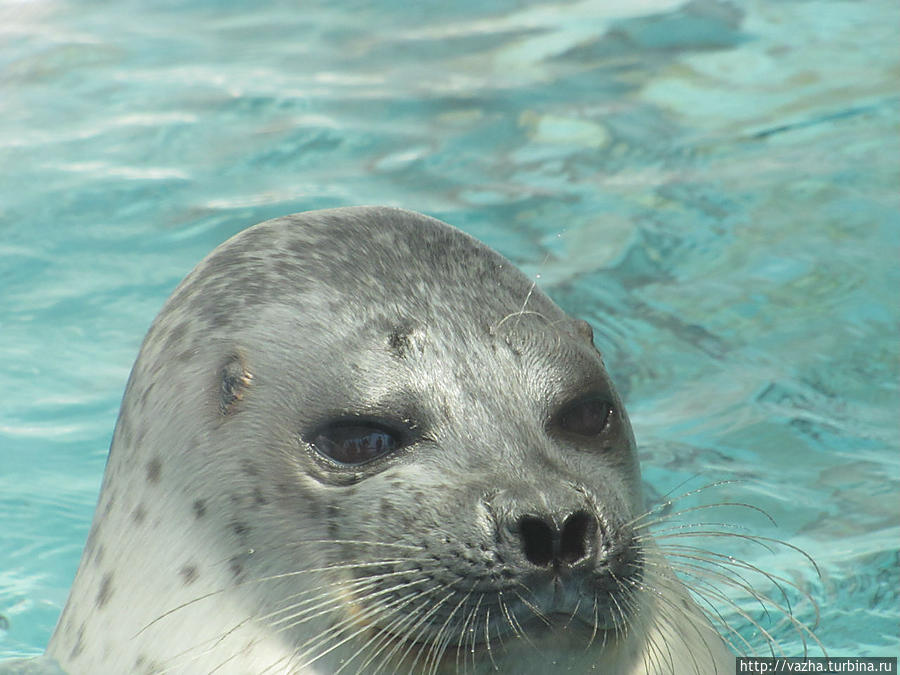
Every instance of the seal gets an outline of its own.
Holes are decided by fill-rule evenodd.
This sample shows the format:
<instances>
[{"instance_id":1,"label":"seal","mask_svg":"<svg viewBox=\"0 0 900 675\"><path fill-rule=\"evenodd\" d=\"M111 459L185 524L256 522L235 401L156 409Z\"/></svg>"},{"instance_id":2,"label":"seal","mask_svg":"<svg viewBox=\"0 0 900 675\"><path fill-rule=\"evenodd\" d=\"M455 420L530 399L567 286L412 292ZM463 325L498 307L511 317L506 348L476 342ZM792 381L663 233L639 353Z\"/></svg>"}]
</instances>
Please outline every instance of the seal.
<instances>
[{"instance_id":1,"label":"seal","mask_svg":"<svg viewBox=\"0 0 900 675\"><path fill-rule=\"evenodd\" d=\"M95 517L69 599L46 652L68 673L482 673L712 674L733 672L734 658L648 535L635 442L629 421L585 322L570 318L507 260L469 236L433 218L394 208L354 207L292 215L258 224L219 246L182 281L152 324L129 378L110 451Z\"/></svg>"}]
</instances>

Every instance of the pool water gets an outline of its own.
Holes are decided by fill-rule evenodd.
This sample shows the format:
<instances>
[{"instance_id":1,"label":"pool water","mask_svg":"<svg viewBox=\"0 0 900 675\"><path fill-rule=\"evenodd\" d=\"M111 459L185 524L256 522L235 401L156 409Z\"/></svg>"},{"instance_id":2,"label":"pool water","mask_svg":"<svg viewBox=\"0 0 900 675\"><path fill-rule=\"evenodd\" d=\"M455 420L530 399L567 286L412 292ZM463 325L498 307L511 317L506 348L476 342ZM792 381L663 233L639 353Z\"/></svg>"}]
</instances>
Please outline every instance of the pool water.
<instances>
[{"instance_id":1,"label":"pool water","mask_svg":"<svg viewBox=\"0 0 900 675\"><path fill-rule=\"evenodd\" d=\"M678 503L744 502L765 510L777 524L747 507L719 507L697 519L738 526L739 532L782 539L812 555L820 573L793 547L765 547L719 537L703 544L777 573L800 588L789 592L796 618L811 625L819 605L818 638L831 655L896 655L900 650L900 394L900 302L900 86L900 7L895 0L825 1L608 0L391 3L327 2L286 3L0 0L0 392L0 658L41 653L65 602L89 527L120 399L143 334L173 287L206 253L235 232L267 218L313 208L374 203L404 206L441 218L479 237L521 266L567 311L588 320L633 418L650 500L729 480ZM800 633L778 618L768 626L788 654L802 651ZM725 602L722 610L755 648L766 651L758 631ZM730 586L726 594L755 618L762 616L752 600Z\"/></svg>"}]
</instances>

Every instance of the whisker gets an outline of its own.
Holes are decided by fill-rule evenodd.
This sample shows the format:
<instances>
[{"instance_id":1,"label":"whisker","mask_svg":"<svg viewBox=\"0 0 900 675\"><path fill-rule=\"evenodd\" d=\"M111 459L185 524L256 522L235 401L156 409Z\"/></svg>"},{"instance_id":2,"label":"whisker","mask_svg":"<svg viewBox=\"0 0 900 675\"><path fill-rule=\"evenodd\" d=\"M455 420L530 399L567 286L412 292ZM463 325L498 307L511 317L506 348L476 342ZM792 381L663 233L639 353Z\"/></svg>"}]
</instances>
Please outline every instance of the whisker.
<instances>
[{"instance_id":1,"label":"whisker","mask_svg":"<svg viewBox=\"0 0 900 675\"><path fill-rule=\"evenodd\" d=\"M717 554L696 547L682 546L672 546L667 557L669 565L676 571L680 571L693 576L703 573L707 576L715 576L728 585L755 597L759 601L762 611L769 613L764 604L765 596L754 590L749 580L733 569L735 566L728 561L718 560L713 557ZM712 567L716 567L736 575L740 582L724 573L696 563L683 562L686 560L693 560L706 563ZM708 557L710 554L713 558Z\"/></svg>"},{"instance_id":2,"label":"whisker","mask_svg":"<svg viewBox=\"0 0 900 675\"><path fill-rule=\"evenodd\" d=\"M537 606L525 598L519 593L515 592L516 597L541 621L548 626L552 623L545 613Z\"/></svg>"},{"instance_id":3,"label":"whisker","mask_svg":"<svg viewBox=\"0 0 900 675\"><path fill-rule=\"evenodd\" d=\"M433 615L437 613L446 602L455 595L455 591L451 591L444 596L427 612L423 615L419 623L421 626L420 633L425 630L429 624L428 623ZM414 646L420 642L417 636L415 639L409 640L409 644L399 659L401 663L408 657L409 653ZM414 672L416 664L423 654L424 650L420 649L410 667L410 672ZM458 580L455 580L447 586L453 586Z\"/></svg>"},{"instance_id":4,"label":"whisker","mask_svg":"<svg viewBox=\"0 0 900 675\"><path fill-rule=\"evenodd\" d=\"M180 652L171 657L172 665L160 672L160 675L170 672L183 665L194 661L213 652L225 639L243 626L250 622L251 618L246 618L227 631L217 636L207 639L196 645ZM192 652L197 650L199 646L205 645L213 643L208 649L205 649L186 660L182 659Z\"/></svg>"},{"instance_id":5,"label":"whisker","mask_svg":"<svg viewBox=\"0 0 900 675\"><path fill-rule=\"evenodd\" d=\"M782 540L770 537L759 535L734 532L725 532L713 530L699 530L699 531L671 533L654 538L658 541L664 539L682 537L733 537L762 546L770 552L775 552L773 546L782 546L790 549L797 553L801 554L812 566L815 570L818 577L821 578L821 572L815 560L805 551L797 546Z\"/></svg>"},{"instance_id":6,"label":"whisker","mask_svg":"<svg viewBox=\"0 0 900 675\"><path fill-rule=\"evenodd\" d=\"M338 636L344 632L344 627L351 627L361 623L361 619L368 620L403 607L413 600L402 597L397 600L365 609L358 614L347 618L339 624L325 632ZM311 640L308 640L298 648L298 658L305 659L300 668L306 668L329 653L340 647L361 634L371 630L371 625L364 624L356 630L323 651L320 651L310 658L311 648L307 646ZM417 580L391 589L387 589L374 595L379 595L415 585L425 580ZM374 596L368 596L369 600ZM316 635L314 639L319 639Z\"/></svg>"},{"instance_id":7,"label":"whisker","mask_svg":"<svg viewBox=\"0 0 900 675\"><path fill-rule=\"evenodd\" d=\"M467 628L474 616L476 609L472 608L461 625L459 639L457 640L456 657L456 668L458 672L460 668L460 656L466 642L467 634ZM463 656L463 667L467 668L468 664L465 656Z\"/></svg>"},{"instance_id":8,"label":"whisker","mask_svg":"<svg viewBox=\"0 0 900 675\"><path fill-rule=\"evenodd\" d=\"M738 484L745 481L737 479L726 479L712 482L686 492L671 498L673 492L692 480L698 478L701 474L695 474L692 476L688 477L665 494L662 501L644 513L627 522L625 526L636 527L639 522L648 517L659 513L679 501L699 494L707 490L716 488L732 484Z\"/></svg>"},{"instance_id":9,"label":"whisker","mask_svg":"<svg viewBox=\"0 0 900 675\"><path fill-rule=\"evenodd\" d=\"M331 539L311 539L296 542L294 545L300 547L313 543L324 544L334 544L358 546L371 546L391 548L400 548L412 551L424 551L425 547L420 545L404 544L392 542L361 540Z\"/></svg>"},{"instance_id":10,"label":"whisker","mask_svg":"<svg viewBox=\"0 0 900 675\"><path fill-rule=\"evenodd\" d=\"M794 627L804 646L804 655L808 650L806 637L810 637L825 654L825 648L811 629L794 617L789 597L781 584L792 588L797 591L813 605L816 616L816 625L818 625L819 610L817 604L810 594L804 591L798 584L787 578L767 572L749 563L712 552L701 549L696 549L705 556L712 556L728 567L734 567L754 572L764 577L777 588L785 599L786 607L774 600L751 589L743 589L758 600L767 603L779 611L786 620ZM712 563L707 557L696 557L696 559ZM777 644L775 639L769 641L770 645ZM694 547L686 547L690 550L694 550ZM762 629L755 621L758 628ZM729 601L736 608L733 602ZM688 558L686 554L682 556Z\"/></svg>"},{"instance_id":11,"label":"whisker","mask_svg":"<svg viewBox=\"0 0 900 675\"><path fill-rule=\"evenodd\" d=\"M766 511L760 507L754 505L741 502L717 502L709 504L691 506L672 513L666 514L654 520L644 522L637 526L631 525L637 529L642 529L654 527L656 525L679 518L688 514L701 511L726 507L734 507L747 509L758 513L762 515L773 525L778 525L773 517ZM632 521L633 524L640 519L640 517ZM645 516L652 512L647 512Z\"/></svg>"},{"instance_id":12,"label":"whisker","mask_svg":"<svg viewBox=\"0 0 900 675\"><path fill-rule=\"evenodd\" d=\"M685 639L681 636L685 623L675 623L675 616L685 619L686 623L698 637L708 652L713 663L712 651L707 641L707 637L719 635L709 626L702 622L701 618L690 613L685 612L681 606L670 598L668 592L672 590L663 586L653 586L642 584L643 588L652 592L658 602L653 617L654 621L663 621L671 630L671 634L681 637L684 644L687 644ZM671 672L676 672L673 655L669 644L665 642L666 651L668 656L667 661L670 667ZM695 673L702 675L692 649L686 650L692 661ZM705 628L710 634L705 636L701 628Z\"/></svg>"},{"instance_id":13,"label":"whisker","mask_svg":"<svg viewBox=\"0 0 900 675\"><path fill-rule=\"evenodd\" d=\"M257 583L278 580L311 573L315 573L352 570L353 571L383 566L395 565L412 562L423 562L429 560L426 558L400 558L398 559L392 559L363 562L355 562L338 563L312 568L307 568L299 570L260 577L256 579L240 583L244 585L252 582Z\"/></svg>"},{"instance_id":14,"label":"whisker","mask_svg":"<svg viewBox=\"0 0 900 675\"><path fill-rule=\"evenodd\" d=\"M474 585L460 600L448 616L444 623L438 631L432 641L432 648L431 653L434 658L430 660L433 667L433 672L437 672L438 667L451 640L451 633L449 630L449 625L456 613L468 600L474 591ZM429 662L430 661L426 661L426 666Z\"/></svg>"},{"instance_id":15,"label":"whisker","mask_svg":"<svg viewBox=\"0 0 900 675\"><path fill-rule=\"evenodd\" d=\"M490 607L487 607L485 619L485 643L487 652L492 665L495 671L499 670L499 669L493 655L489 631L490 621Z\"/></svg>"},{"instance_id":16,"label":"whisker","mask_svg":"<svg viewBox=\"0 0 900 675\"><path fill-rule=\"evenodd\" d=\"M752 650L750 643L734 628L730 626L712 602L708 599L706 592L735 608L741 616L756 626L759 630L764 631L751 616L738 607L723 593L703 579L698 577L694 577L698 583L704 584L704 592L699 591L694 584L689 584L689 590L703 601L718 618L723 626L740 638L748 650ZM727 583L727 585L735 586L750 593L755 594L752 588L735 583ZM763 603L764 597L757 597L764 611L768 611ZM727 638L723 637L733 649L735 645ZM722 580L731 581L724 575L719 574Z\"/></svg>"},{"instance_id":17,"label":"whisker","mask_svg":"<svg viewBox=\"0 0 900 675\"><path fill-rule=\"evenodd\" d=\"M503 591L501 590L498 595L498 602L502 612L515 637L523 637L528 640L527 636L518 621L511 613L504 597Z\"/></svg>"},{"instance_id":18,"label":"whisker","mask_svg":"<svg viewBox=\"0 0 900 675\"><path fill-rule=\"evenodd\" d=\"M329 565L273 575L242 581L226 587L200 595L176 606L159 615L139 630L131 639L135 639L152 626L160 621L177 612L201 601L254 584L277 580L305 574L341 570L355 570L406 562L407 560L402 559L391 561L378 561L363 563L344 563Z\"/></svg>"},{"instance_id":19,"label":"whisker","mask_svg":"<svg viewBox=\"0 0 900 675\"><path fill-rule=\"evenodd\" d=\"M467 639L470 644L469 650L472 660L473 672L477 670L476 663L475 664L477 620L479 610L485 595L482 592L479 596L473 611L473 620L471 625L467 629Z\"/></svg>"},{"instance_id":20,"label":"whisker","mask_svg":"<svg viewBox=\"0 0 900 675\"><path fill-rule=\"evenodd\" d=\"M784 577L766 571L746 561L737 559L733 556L723 554L695 546L666 543L660 546L660 549L667 553L677 555L682 551L686 551L693 555L701 554L705 557L697 558L712 562L712 557L721 564L733 567L739 567L754 572L763 576L780 588L776 580L790 586L812 601L812 597L807 593L796 583ZM807 555L803 551L785 542L769 539L767 543L780 543L791 549ZM813 601L816 608L816 625L818 625L818 605ZM784 599L789 603L789 598L782 592ZM733 533L718 533L725 536L731 535ZM745 535L732 535L744 539Z\"/></svg>"},{"instance_id":21,"label":"whisker","mask_svg":"<svg viewBox=\"0 0 900 675\"><path fill-rule=\"evenodd\" d=\"M387 579L405 575L404 571L398 571L349 580L342 580L328 584L325 588L308 589L302 592L289 596L284 600L292 600L298 597L315 593L313 597L305 600L287 605L264 616L260 619L270 619L280 614L297 610L305 605L316 602L331 589L354 592L367 591ZM270 622L270 625L277 625L285 622L305 612L312 611L335 601L339 604L345 604L343 599L332 596L319 604L290 616L286 616Z\"/></svg>"},{"instance_id":22,"label":"whisker","mask_svg":"<svg viewBox=\"0 0 900 675\"><path fill-rule=\"evenodd\" d=\"M380 636L374 643L370 641L365 643L353 654L347 658L341 666L335 671L335 675L339 673L352 663L354 659L367 649L375 647L374 651L364 663L360 664L359 672L369 664L391 645L391 640L406 623L415 621L417 615L413 612L401 614L393 621L384 626L379 626ZM438 585L420 591L412 595L409 599L412 602L431 595L442 587ZM393 653L393 651L387 655L388 660ZM374 672L378 672L379 668Z\"/></svg>"}]
</instances>

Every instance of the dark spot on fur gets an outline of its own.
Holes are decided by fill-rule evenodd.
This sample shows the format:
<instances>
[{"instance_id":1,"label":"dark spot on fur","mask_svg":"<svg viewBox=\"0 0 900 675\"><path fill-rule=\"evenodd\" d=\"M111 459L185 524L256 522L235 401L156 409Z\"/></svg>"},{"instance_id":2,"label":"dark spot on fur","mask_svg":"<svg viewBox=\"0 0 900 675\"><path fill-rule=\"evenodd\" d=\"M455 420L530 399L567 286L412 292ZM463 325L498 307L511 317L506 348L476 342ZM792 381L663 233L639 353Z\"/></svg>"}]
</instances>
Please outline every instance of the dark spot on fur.
<instances>
[{"instance_id":1,"label":"dark spot on fur","mask_svg":"<svg viewBox=\"0 0 900 675\"><path fill-rule=\"evenodd\" d=\"M164 345L164 350L168 351L175 345L182 341L186 334L188 329L188 322L182 322L175 326L166 337Z\"/></svg>"},{"instance_id":2,"label":"dark spot on fur","mask_svg":"<svg viewBox=\"0 0 900 675\"><path fill-rule=\"evenodd\" d=\"M393 516L394 509L390 501L383 497L380 502L380 515L382 519L388 520Z\"/></svg>"},{"instance_id":3,"label":"dark spot on fur","mask_svg":"<svg viewBox=\"0 0 900 675\"><path fill-rule=\"evenodd\" d=\"M200 518L206 515L206 505L204 500L197 499L193 503L193 507L194 513L196 518Z\"/></svg>"},{"instance_id":4,"label":"dark spot on fur","mask_svg":"<svg viewBox=\"0 0 900 675\"><path fill-rule=\"evenodd\" d=\"M103 576L95 602L95 604L98 609L102 609L106 605L113 593L112 584L113 574L108 572Z\"/></svg>"},{"instance_id":5,"label":"dark spot on fur","mask_svg":"<svg viewBox=\"0 0 900 675\"><path fill-rule=\"evenodd\" d=\"M250 385L253 377L238 355L231 355L227 361L220 370L219 401L220 414L227 416L237 411L236 406L242 400L247 389Z\"/></svg>"},{"instance_id":6,"label":"dark spot on fur","mask_svg":"<svg viewBox=\"0 0 900 675\"><path fill-rule=\"evenodd\" d=\"M309 242L301 239L298 239L291 241L287 244L287 248L301 258L309 256L309 249L310 247Z\"/></svg>"},{"instance_id":7,"label":"dark spot on fur","mask_svg":"<svg viewBox=\"0 0 900 675\"><path fill-rule=\"evenodd\" d=\"M141 394L139 399L139 403L142 408L146 405L148 399L155 386L155 382L152 380Z\"/></svg>"},{"instance_id":8,"label":"dark spot on fur","mask_svg":"<svg viewBox=\"0 0 900 675\"><path fill-rule=\"evenodd\" d=\"M229 559L229 566L232 573L235 578L239 577L243 571L243 566L241 561L241 557L236 556Z\"/></svg>"},{"instance_id":9,"label":"dark spot on fur","mask_svg":"<svg viewBox=\"0 0 900 675\"><path fill-rule=\"evenodd\" d=\"M100 528L100 524L99 522L93 526L89 533L84 549L85 553L89 553L93 551L96 544L96 541L99 534Z\"/></svg>"},{"instance_id":10,"label":"dark spot on fur","mask_svg":"<svg viewBox=\"0 0 900 675\"><path fill-rule=\"evenodd\" d=\"M184 585L190 585L198 578L199 574L197 569L195 565L187 565L181 568L180 573L184 581Z\"/></svg>"},{"instance_id":11,"label":"dark spot on fur","mask_svg":"<svg viewBox=\"0 0 900 675\"><path fill-rule=\"evenodd\" d=\"M4 630L5 631L9 630L10 624L9 620L4 616L0 614L0 630Z\"/></svg>"},{"instance_id":12,"label":"dark spot on fur","mask_svg":"<svg viewBox=\"0 0 900 675\"><path fill-rule=\"evenodd\" d=\"M104 547L101 543L97 548L97 550L94 556L94 564L98 564L102 563L105 551Z\"/></svg>"},{"instance_id":13,"label":"dark spot on fur","mask_svg":"<svg viewBox=\"0 0 900 675\"><path fill-rule=\"evenodd\" d=\"M84 640L85 624L83 624L79 627L75 643L70 653L70 658L74 659L79 656L82 652L84 648Z\"/></svg>"},{"instance_id":14,"label":"dark spot on fur","mask_svg":"<svg viewBox=\"0 0 900 675\"><path fill-rule=\"evenodd\" d=\"M146 467L147 475L147 480L152 483L158 483L161 473L162 463L159 458L154 458L148 462Z\"/></svg>"},{"instance_id":15,"label":"dark spot on fur","mask_svg":"<svg viewBox=\"0 0 900 675\"><path fill-rule=\"evenodd\" d=\"M238 306L234 303L229 303L219 307L217 310L207 313L210 328L214 330L224 329L229 325L234 316L238 311Z\"/></svg>"},{"instance_id":16,"label":"dark spot on fur","mask_svg":"<svg viewBox=\"0 0 900 675\"><path fill-rule=\"evenodd\" d=\"M137 524L141 524L145 519L147 514L145 509L143 505L139 504L133 511L132 516L133 521Z\"/></svg>"},{"instance_id":17,"label":"dark spot on fur","mask_svg":"<svg viewBox=\"0 0 900 675\"><path fill-rule=\"evenodd\" d=\"M246 252L248 245L254 241L253 233L241 233L241 244L223 247L217 250L211 256L208 261L209 267L220 274L230 275L233 271L246 265L251 259ZM219 275L212 275L213 279Z\"/></svg>"},{"instance_id":18,"label":"dark spot on fur","mask_svg":"<svg viewBox=\"0 0 900 675\"><path fill-rule=\"evenodd\" d=\"M256 487L253 492L254 504L258 506L263 506L269 503L260 487Z\"/></svg>"},{"instance_id":19,"label":"dark spot on fur","mask_svg":"<svg viewBox=\"0 0 900 675\"><path fill-rule=\"evenodd\" d=\"M241 460L241 469L244 474L248 476L259 476L259 468L252 461L248 459Z\"/></svg>"},{"instance_id":20,"label":"dark spot on fur","mask_svg":"<svg viewBox=\"0 0 900 675\"><path fill-rule=\"evenodd\" d=\"M232 528L236 535L242 539L245 539L247 535L250 531L250 527L244 523L238 522L232 523Z\"/></svg>"}]
</instances>

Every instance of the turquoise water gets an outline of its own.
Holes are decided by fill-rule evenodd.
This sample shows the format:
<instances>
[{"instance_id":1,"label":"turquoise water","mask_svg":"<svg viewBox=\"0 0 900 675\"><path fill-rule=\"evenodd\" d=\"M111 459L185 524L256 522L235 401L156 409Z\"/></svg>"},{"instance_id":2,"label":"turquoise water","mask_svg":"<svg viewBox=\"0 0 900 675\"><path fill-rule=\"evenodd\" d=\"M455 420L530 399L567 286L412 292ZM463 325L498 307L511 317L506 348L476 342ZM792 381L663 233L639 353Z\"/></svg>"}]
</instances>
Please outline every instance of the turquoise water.
<instances>
[{"instance_id":1,"label":"turquoise water","mask_svg":"<svg viewBox=\"0 0 900 675\"><path fill-rule=\"evenodd\" d=\"M791 580L817 600L821 615L816 633L830 654L895 656L900 650L900 430L898 426L900 186L900 9L895 0L848 2L669 0L463 3L275 3L0 1L0 392L0 657L40 653L61 611L85 541L122 390L144 332L174 286L209 250L232 234L260 220L305 209L371 203L398 205L435 215L476 235L521 265L568 311L589 320L632 415L650 497L722 480L741 480L700 494L699 502L743 501L765 508L777 525L746 509L720 509L706 520L738 522L748 533L784 539L815 557L821 576L795 550L710 542ZM798 635L783 621L770 628L789 653L801 650ZM796 617L812 625L816 610L797 593ZM750 626L741 625L750 642L763 644Z\"/></svg>"}]
</instances>

